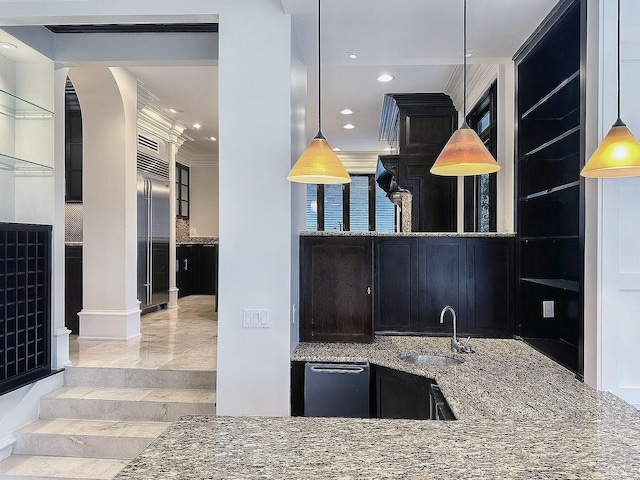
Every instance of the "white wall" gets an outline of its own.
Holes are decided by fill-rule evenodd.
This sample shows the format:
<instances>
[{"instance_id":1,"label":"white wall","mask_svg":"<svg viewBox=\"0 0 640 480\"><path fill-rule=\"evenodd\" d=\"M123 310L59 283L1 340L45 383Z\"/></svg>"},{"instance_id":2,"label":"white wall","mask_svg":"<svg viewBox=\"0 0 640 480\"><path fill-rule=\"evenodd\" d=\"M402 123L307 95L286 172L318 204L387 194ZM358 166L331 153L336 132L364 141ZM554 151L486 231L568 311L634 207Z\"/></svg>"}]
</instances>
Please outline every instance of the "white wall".
<instances>
[{"instance_id":1,"label":"white wall","mask_svg":"<svg viewBox=\"0 0 640 480\"><path fill-rule=\"evenodd\" d=\"M304 151L310 141L307 137L306 126L307 71L306 67L301 60L302 56L296 37L292 35L291 82L292 88L291 101L292 166ZM293 351L299 342L299 237L298 232L306 230L306 185L293 183L291 193L291 298L292 303L290 337L290 350Z\"/></svg>"},{"instance_id":2,"label":"white wall","mask_svg":"<svg viewBox=\"0 0 640 480\"><path fill-rule=\"evenodd\" d=\"M637 245L640 234L640 219L637 203L640 192L640 177L623 179L587 180L598 183L599 189L598 229L599 233L598 264L599 281L598 329L600 349L598 353L598 386L614 393L640 408L640 327L640 250ZM637 28L640 17L640 6L635 2L622 2L622 13L621 118L636 136L640 135L640 97L636 87L640 72L640 33ZM616 119L616 3L600 0L599 11L601 16L600 45L604 54L600 59L600 110L599 139L603 137Z\"/></svg>"},{"instance_id":3,"label":"white wall","mask_svg":"<svg viewBox=\"0 0 640 480\"><path fill-rule=\"evenodd\" d=\"M286 178L291 165L291 17L283 15L278 2L251 1L233 4L237 7L220 12L219 100L220 118L220 289L218 350L217 415L264 415L285 416L289 414L290 315L291 303L291 224L291 187ZM270 329L242 328L243 309L267 309L270 313ZM259 77L260 88L255 87Z\"/></svg>"},{"instance_id":4,"label":"white wall","mask_svg":"<svg viewBox=\"0 0 640 480\"><path fill-rule=\"evenodd\" d=\"M497 82L497 108L498 114L497 147L497 161L501 168L497 175L497 193L496 220L498 232L514 232L514 226L514 99L514 63L509 59L505 59L503 64L472 64L467 66L467 113L471 111L483 95L496 80ZM463 122L463 66L457 66L445 89L445 93L451 96L453 102L459 113L459 123ZM464 213L464 184L461 176L458 181L458 231L463 231Z\"/></svg>"},{"instance_id":5,"label":"white wall","mask_svg":"<svg viewBox=\"0 0 640 480\"><path fill-rule=\"evenodd\" d=\"M219 167L218 162L211 159L201 161L192 159L190 163L190 174L191 190L189 223L191 237L219 237Z\"/></svg>"},{"instance_id":6,"label":"white wall","mask_svg":"<svg viewBox=\"0 0 640 480\"><path fill-rule=\"evenodd\" d=\"M0 460L9 456L15 442L15 438L13 434L16 430L28 423L37 419L39 414L39 405L40 397L57 389L63 386L63 374L59 373L0 396Z\"/></svg>"}]
</instances>

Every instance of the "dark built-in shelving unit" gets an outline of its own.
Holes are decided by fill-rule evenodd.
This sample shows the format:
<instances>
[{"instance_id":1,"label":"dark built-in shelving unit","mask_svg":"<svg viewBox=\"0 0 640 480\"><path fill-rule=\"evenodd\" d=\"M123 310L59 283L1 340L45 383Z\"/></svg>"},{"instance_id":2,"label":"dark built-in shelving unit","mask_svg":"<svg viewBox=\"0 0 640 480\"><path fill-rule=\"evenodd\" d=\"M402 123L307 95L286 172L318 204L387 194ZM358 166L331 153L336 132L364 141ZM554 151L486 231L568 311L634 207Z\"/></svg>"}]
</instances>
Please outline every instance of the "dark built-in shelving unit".
<instances>
[{"instance_id":1,"label":"dark built-in shelving unit","mask_svg":"<svg viewBox=\"0 0 640 480\"><path fill-rule=\"evenodd\" d=\"M51 374L50 331L51 226L10 223L0 223L0 395Z\"/></svg>"},{"instance_id":2,"label":"dark built-in shelving unit","mask_svg":"<svg viewBox=\"0 0 640 480\"><path fill-rule=\"evenodd\" d=\"M568 0L560 2L514 57L516 68L516 173L517 189L516 196L518 275L517 299L518 333L525 341L575 372L580 378L583 374L584 187L584 182L579 173L584 163L585 83L584 68L586 29L586 2L582 0ZM553 318L546 318L543 313L543 301L554 301Z\"/></svg>"}]
</instances>

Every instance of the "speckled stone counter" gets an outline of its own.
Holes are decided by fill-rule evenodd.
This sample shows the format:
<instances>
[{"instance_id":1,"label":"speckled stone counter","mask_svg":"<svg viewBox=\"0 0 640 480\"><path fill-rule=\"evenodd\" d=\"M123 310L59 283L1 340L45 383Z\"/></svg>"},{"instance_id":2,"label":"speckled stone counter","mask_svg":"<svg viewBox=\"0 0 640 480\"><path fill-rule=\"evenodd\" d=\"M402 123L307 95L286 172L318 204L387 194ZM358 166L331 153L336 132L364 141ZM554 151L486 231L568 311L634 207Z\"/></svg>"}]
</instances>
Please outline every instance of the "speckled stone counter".
<instances>
[{"instance_id":1,"label":"speckled stone counter","mask_svg":"<svg viewBox=\"0 0 640 480\"><path fill-rule=\"evenodd\" d=\"M374 237L444 237L477 238L514 237L515 233L495 232L409 232L392 233L388 232L362 231L348 231L328 230L326 231L304 231L300 232L300 236L311 236L315 237L322 236L356 236L361 237L365 236Z\"/></svg>"},{"instance_id":2,"label":"speckled stone counter","mask_svg":"<svg viewBox=\"0 0 640 480\"><path fill-rule=\"evenodd\" d=\"M410 350L450 354L448 338L416 337L378 337L373 344L299 344L291 360L326 361L367 361L436 379L459 420L448 422L372 419L183 417L124 469L117 478L143 480L171 478L192 479L441 479L454 478L490 479L640 479L640 412L612 394L597 391L577 381L571 373L523 343L515 340L472 339L475 354L455 355L464 359L462 365L443 367L420 367L398 360L398 354Z\"/></svg>"}]
</instances>

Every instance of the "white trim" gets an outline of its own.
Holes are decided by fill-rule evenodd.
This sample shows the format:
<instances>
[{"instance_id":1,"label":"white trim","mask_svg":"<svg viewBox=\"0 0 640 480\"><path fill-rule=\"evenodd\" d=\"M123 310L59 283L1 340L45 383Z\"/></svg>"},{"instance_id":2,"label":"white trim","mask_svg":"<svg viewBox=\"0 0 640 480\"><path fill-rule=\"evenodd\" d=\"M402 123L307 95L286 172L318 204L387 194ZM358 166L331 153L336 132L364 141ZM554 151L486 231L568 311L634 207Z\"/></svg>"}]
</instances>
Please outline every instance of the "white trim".
<instances>
[{"instance_id":1,"label":"white trim","mask_svg":"<svg viewBox=\"0 0 640 480\"><path fill-rule=\"evenodd\" d=\"M0 439L0 461L10 456L12 452L13 447L17 440L15 435L12 434L7 437L3 439Z\"/></svg>"},{"instance_id":2,"label":"white trim","mask_svg":"<svg viewBox=\"0 0 640 480\"><path fill-rule=\"evenodd\" d=\"M77 340L114 340L127 341L135 339L141 336L140 329L140 316L141 310L138 308L127 310L87 310L83 309L78 315L80 320L80 334Z\"/></svg>"}]
</instances>

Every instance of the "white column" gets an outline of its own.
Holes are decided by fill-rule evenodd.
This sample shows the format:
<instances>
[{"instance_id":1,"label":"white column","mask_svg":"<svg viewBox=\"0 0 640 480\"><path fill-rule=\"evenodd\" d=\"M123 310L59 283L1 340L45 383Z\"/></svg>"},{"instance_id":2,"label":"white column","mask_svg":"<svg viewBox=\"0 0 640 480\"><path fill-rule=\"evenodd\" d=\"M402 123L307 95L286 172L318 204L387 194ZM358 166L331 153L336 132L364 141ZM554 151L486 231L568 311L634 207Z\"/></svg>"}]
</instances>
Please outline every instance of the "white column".
<instances>
[{"instance_id":1,"label":"white column","mask_svg":"<svg viewBox=\"0 0 640 480\"><path fill-rule=\"evenodd\" d=\"M169 209L169 215L170 217L169 226L169 295L168 308L178 308L178 289L176 283L176 190L175 192L176 184L175 172L176 170L176 158L178 146L177 141L178 132L172 131L170 134L170 139L168 144L169 148L169 188L170 192Z\"/></svg>"},{"instance_id":2,"label":"white column","mask_svg":"<svg viewBox=\"0 0 640 480\"><path fill-rule=\"evenodd\" d=\"M83 133L83 308L80 314L80 339L100 339L129 340L140 336L140 312L137 296L137 244L136 165L137 79L123 68L75 67L70 69L70 75L76 90L82 111Z\"/></svg>"},{"instance_id":3,"label":"white column","mask_svg":"<svg viewBox=\"0 0 640 480\"><path fill-rule=\"evenodd\" d=\"M65 325L65 210L65 88L66 80L69 69L65 67L54 71L54 110L56 114L55 120L54 165L54 216L53 227L52 304L52 369L59 369L69 364L69 336L71 332Z\"/></svg>"}]
</instances>

